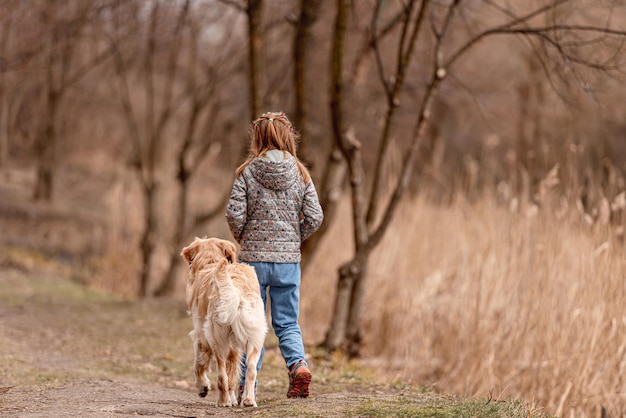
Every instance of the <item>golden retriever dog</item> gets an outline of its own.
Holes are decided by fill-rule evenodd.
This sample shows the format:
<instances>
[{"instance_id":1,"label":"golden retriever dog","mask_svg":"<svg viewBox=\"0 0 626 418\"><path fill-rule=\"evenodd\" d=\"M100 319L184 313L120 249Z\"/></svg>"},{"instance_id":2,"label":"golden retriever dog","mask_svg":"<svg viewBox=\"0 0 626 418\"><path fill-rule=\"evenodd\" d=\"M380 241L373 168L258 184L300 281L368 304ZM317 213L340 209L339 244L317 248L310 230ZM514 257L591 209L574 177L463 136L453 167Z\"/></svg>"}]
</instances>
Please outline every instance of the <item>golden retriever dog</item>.
<instances>
[{"instance_id":1,"label":"golden retriever dog","mask_svg":"<svg viewBox=\"0 0 626 418\"><path fill-rule=\"evenodd\" d=\"M194 343L195 360L194 365L195 381L199 396L205 397L210 387L210 381L207 375L210 370L210 361L214 355L217 364L219 397L217 406L228 407L239 404L235 391L238 387L241 368L242 353L246 353L246 367L245 386L242 398L243 405L256 407L255 390L256 368L268 329L258 281L254 268L248 265L237 262L236 247L232 242L215 238L197 238L182 250L181 256L190 264L186 286L186 298L194 329L190 334Z\"/></svg>"}]
</instances>

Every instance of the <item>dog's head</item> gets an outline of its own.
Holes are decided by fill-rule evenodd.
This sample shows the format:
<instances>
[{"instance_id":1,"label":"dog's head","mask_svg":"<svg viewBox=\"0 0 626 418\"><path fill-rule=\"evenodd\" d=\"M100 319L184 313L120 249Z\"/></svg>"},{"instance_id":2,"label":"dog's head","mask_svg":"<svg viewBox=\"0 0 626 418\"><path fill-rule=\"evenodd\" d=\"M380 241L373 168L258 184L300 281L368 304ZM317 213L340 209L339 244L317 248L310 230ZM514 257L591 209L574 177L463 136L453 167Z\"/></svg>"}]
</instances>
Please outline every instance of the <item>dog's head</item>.
<instances>
[{"instance_id":1,"label":"dog's head","mask_svg":"<svg viewBox=\"0 0 626 418\"><path fill-rule=\"evenodd\" d=\"M237 262L236 247L232 242L216 238L197 238L182 250L181 255L187 262L193 272L197 272L209 264L215 263L225 259L232 263Z\"/></svg>"}]
</instances>

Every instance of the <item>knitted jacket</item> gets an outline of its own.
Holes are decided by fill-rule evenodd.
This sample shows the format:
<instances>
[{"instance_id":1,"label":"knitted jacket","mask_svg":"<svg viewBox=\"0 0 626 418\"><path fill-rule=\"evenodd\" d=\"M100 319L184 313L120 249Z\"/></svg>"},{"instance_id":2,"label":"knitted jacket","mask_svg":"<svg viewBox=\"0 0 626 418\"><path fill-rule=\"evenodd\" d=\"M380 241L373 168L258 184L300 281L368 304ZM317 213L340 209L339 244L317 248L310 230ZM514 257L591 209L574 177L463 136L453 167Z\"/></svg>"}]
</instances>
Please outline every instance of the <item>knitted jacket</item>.
<instances>
[{"instance_id":1,"label":"knitted jacket","mask_svg":"<svg viewBox=\"0 0 626 418\"><path fill-rule=\"evenodd\" d=\"M280 157L278 161L263 157L254 159L234 182L226 212L226 218L233 236L241 247L239 257L241 261L256 262L297 263L301 261L300 247L302 242L318 229L323 220L323 214L313 182L304 183L295 159L292 155L285 153L287 158Z\"/></svg>"}]
</instances>

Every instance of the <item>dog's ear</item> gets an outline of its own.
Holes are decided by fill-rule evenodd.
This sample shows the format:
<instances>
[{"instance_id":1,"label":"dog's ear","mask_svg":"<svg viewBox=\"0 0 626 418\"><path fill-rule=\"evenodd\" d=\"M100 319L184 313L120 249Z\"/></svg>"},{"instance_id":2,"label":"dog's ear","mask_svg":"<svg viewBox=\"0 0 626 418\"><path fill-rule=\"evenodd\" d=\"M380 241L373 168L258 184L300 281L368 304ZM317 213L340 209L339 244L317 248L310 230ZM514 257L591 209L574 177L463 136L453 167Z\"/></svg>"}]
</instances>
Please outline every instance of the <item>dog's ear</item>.
<instances>
[{"instance_id":1,"label":"dog's ear","mask_svg":"<svg viewBox=\"0 0 626 418\"><path fill-rule=\"evenodd\" d=\"M227 259L230 263L236 263L237 261L237 249L235 245L231 242L229 241L223 241L222 245L224 252L225 255Z\"/></svg>"},{"instance_id":2,"label":"dog's ear","mask_svg":"<svg viewBox=\"0 0 626 418\"><path fill-rule=\"evenodd\" d=\"M183 248L181 255L187 262L187 263L191 264L198 251L199 240L197 237L191 244Z\"/></svg>"}]
</instances>

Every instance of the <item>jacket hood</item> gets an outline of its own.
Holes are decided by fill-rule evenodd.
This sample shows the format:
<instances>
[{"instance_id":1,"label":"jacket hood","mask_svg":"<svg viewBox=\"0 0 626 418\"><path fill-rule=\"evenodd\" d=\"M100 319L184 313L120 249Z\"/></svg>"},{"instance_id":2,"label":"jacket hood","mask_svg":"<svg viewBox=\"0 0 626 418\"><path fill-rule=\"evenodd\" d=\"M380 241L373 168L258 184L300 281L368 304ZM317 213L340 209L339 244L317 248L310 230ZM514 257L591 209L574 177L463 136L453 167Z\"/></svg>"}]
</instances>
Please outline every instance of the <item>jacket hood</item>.
<instances>
[{"instance_id":1,"label":"jacket hood","mask_svg":"<svg viewBox=\"0 0 626 418\"><path fill-rule=\"evenodd\" d=\"M268 189L277 190L285 190L292 186L294 182L300 178L299 170L295 159L292 155L288 155L287 159L280 161L274 161L264 158L255 158L248 167L251 173L258 182Z\"/></svg>"}]
</instances>

